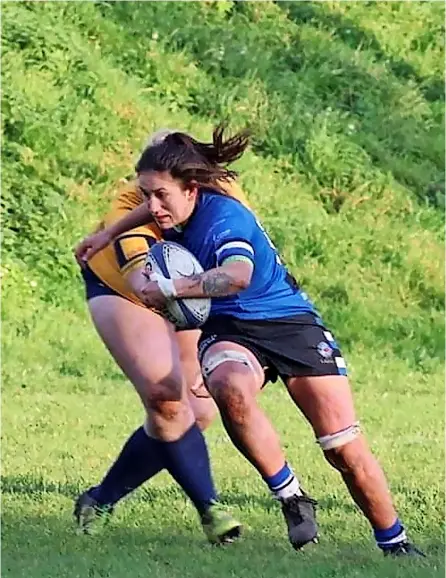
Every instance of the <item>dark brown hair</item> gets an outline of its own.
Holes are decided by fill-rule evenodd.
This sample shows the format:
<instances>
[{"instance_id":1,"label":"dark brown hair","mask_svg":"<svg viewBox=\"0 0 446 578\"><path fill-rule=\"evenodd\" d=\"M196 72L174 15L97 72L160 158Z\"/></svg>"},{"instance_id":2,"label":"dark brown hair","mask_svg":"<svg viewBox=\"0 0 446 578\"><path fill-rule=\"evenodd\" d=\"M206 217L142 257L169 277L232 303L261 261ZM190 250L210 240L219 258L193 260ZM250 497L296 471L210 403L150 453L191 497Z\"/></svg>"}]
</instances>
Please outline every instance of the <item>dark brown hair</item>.
<instances>
[{"instance_id":1,"label":"dark brown hair","mask_svg":"<svg viewBox=\"0 0 446 578\"><path fill-rule=\"evenodd\" d=\"M223 135L226 125L220 125L214 129L212 143L204 143L196 140L188 134L177 132L167 135L160 143L147 147L143 152L136 165L135 169L137 174L147 171L169 172L173 178L178 178L186 184L196 180L199 186L214 188L224 193L217 181L230 181L238 175L235 171L229 170L226 166L242 156L249 143L249 130L244 130L225 140Z\"/></svg>"}]
</instances>

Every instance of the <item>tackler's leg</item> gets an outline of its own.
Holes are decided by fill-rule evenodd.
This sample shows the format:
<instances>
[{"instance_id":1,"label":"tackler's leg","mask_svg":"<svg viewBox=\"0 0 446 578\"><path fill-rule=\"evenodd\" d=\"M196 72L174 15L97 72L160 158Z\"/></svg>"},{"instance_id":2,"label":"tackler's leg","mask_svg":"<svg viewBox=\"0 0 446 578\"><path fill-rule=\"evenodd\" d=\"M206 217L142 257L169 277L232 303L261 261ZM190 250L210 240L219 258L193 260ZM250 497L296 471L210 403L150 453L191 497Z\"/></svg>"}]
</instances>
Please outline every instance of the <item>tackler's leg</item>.
<instances>
[{"instance_id":1,"label":"tackler's leg","mask_svg":"<svg viewBox=\"0 0 446 578\"><path fill-rule=\"evenodd\" d=\"M99 485L83 493L82 504L90 505L94 503L105 512L111 512L114 506L122 499L163 470L165 466L158 441L150 435L149 416L142 427L137 428L126 441L119 454ZM180 356L183 374L189 390L189 401L195 416L197 424L202 431L210 424L216 415L217 411L216 405L203 385L201 373L197 355L197 343L200 331L185 331L176 334L180 352ZM131 308L146 319L147 328L150 332L152 315L150 311L136 309L136 305ZM98 528L99 524L91 524L90 532L94 528ZM121 297L114 297L121 304ZM104 522L109 519L104 515Z\"/></svg>"},{"instance_id":2,"label":"tackler's leg","mask_svg":"<svg viewBox=\"0 0 446 578\"><path fill-rule=\"evenodd\" d=\"M257 402L256 397L264 382L264 374L262 366L252 352L240 345L229 341L222 341L209 346L202 357L202 369L206 385L218 405L226 431L237 448L259 472L273 494L281 503L283 512L287 523L289 539L294 549L299 549L309 542L316 541L317 531L314 508L315 502L303 492L296 477L285 459L277 433Z\"/></svg>"},{"instance_id":3,"label":"tackler's leg","mask_svg":"<svg viewBox=\"0 0 446 578\"><path fill-rule=\"evenodd\" d=\"M116 494L118 484L121 490L126 477L129 491L141 482L143 472L153 475L165 467L193 502L199 514L206 534L211 542L224 542L231 541L240 534L240 524L220 507L213 482L207 448L189 403L186 385L183 375L177 338L171 325L155 313L116 296L104 295L90 299L89 306L96 329L115 360L132 383L139 395L149 417L148 422L131 436L118 459L99 486L80 496L75 506L75 515L82 530L88 533L93 530L93 522L103 517L95 514L111 507L120 496Z\"/></svg>"},{"instance_id":4,"label":"tackler's leg","mask_svg":"<svg viewBox=\"0 0 446 578\"><path fill-rule=\"evenodd\" d=\"M198 358L198 340L201 332L197 330L177 331L176 336L179 348L182 372L186 383L188 394L189 402L194 414L197 425L203 431L211 424L217 415L218 411L217 406L204 385Z\"/></svg>"},{"instance_id":5,"label":"tackler's leg","mask_svg":"<svg viewBox=\"0 0 446 578\"><path fill-rule=\"evenodd\" d=\"M371 524L377 544L386 555L423 555L418 549L408 542L405 531L394 508L386 479L382 469L370 450L356 418L350 385L346 376L338 375L294 377L288 379L288 389L293 399L310 423L326 459L341 475L352 497Z\"/></svg>"}]
</instances>

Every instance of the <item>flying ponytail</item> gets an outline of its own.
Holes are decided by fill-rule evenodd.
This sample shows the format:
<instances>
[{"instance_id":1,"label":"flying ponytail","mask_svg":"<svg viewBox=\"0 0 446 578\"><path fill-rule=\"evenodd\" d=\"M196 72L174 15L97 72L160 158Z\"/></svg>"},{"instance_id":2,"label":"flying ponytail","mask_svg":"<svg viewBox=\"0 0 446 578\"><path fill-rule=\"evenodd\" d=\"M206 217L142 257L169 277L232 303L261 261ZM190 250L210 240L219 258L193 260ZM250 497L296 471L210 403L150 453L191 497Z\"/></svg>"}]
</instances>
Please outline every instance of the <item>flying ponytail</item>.
<instances>
[{"instance_id":1,"label":"flying ponytail","mask_svg":"<svg viewBox=\"0 0 446 578\"><path fill-rule=\"evenodd\" d=\"M224 138L225 125L219 125L214 129L212 143L207 143L198 141L186 133L174 132L166 135L160 142L145 149L135 167L138 174L150 170L161 172L167 171L175 178L181 179L185 184L191 181L196 181L199 185L212 187L222 191L217 181L228 181L233 179L237 176L236 172L227 168L228 165L241 157L249 144L249 132L244 130L227 139Z\"/></svg>"}]
</instances>

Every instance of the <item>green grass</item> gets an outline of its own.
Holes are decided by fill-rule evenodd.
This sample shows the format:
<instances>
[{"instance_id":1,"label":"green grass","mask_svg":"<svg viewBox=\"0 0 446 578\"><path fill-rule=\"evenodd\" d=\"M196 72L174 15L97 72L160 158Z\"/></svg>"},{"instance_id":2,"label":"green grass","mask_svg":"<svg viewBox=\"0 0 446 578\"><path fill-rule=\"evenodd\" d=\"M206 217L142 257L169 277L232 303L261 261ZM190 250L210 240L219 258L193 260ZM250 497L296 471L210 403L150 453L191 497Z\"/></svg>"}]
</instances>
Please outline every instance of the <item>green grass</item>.
<instances>
[{"instance_id":1,"label":"green grass","mask_svg":"<svg viewBox=\"0 0 446 578\"><path fill-rule=\"evenodd\" d=\"M297 571L306 576L442 576L443 547L442 542L443 492L442 382L440 378L408 371L404 363L393 359L386 367L379 352L349 356L359 413L371 443L389 476L398 508L412 536L429 554L428 560L414 563L384 561L376 550L367 525L352 504L337 474L326 465L304 420L292 406L282 385L268 386L261 401L280 431L289 459L301 475L304 484L320 501L321 544L297 555L288 546L283 520L276 504L272 501L260 479L230 444L219 422L208 433L217 484L225 501L248 527L243 542L220 551L207 546L194 511L165 473L120 505L113 523L100 538L76 536L71 515L75 495L88 485L97 481L119 449L125 437L140 423L142 417L136 397L112 364L85 317L50 309L41 312L29 336L9 336L4 351L3 437L3 574L8 577L91 576L206 576L294 576ZM9 334L9 324L3 330Z\"/></svg>"},{"instance_id":2,"label":"green grass","mask_svg":"<svg viewBox=\"0 0 446 578\"><path fill-rule=\"evenodd\" d=\"M297 572L309 577L444 576L444 271L443 267L444 147L443 5L439 3L262 2L18 3L2 3L2 189L3 225L2 263L3 419L3 575L13 578L158 576L251 577L295 576ZM108 204L115 182L130 173L148 131L164 126L179 126L207 139L212 125L226 116L235 128L250 124L254 132L253 149L238 163L244 188L291 269L308 290L339 339L348 360L358 411L372 446L388 474L398 509L416 543L428 552L429 559L415 563L384 560L375 549L368 526L352 504L337 474L326 465L304 420L292 406L281 384L268 387L261 400L280 432L288 456L306 486L320 501L321 544L297 555L288 547L281 515L252 468L232 448L219 423L208 432L216 480L226 502L247 525L245 540L225 550L207 547L194 511L165 473L123 503L106 535L93 541L75 534L71 517L73 499L79 491L100 478L128 434L141 422L142 414L134 394L108 356L89 322L70 246L92 228Z\"/></svg>"}]
</instances>

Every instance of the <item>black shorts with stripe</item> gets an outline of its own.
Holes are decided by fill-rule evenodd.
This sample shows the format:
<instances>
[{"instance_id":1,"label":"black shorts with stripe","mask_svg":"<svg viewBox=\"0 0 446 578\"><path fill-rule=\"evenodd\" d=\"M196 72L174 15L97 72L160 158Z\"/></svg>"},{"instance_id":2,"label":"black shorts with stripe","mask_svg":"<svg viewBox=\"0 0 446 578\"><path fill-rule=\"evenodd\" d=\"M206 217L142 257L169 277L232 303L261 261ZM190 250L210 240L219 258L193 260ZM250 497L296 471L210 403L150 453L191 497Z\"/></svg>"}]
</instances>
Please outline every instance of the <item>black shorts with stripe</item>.
<instances>
[{"instance_id":1,"label":"black shorts with stripe","mask_svg":"<svg viewBox=\"0 0 446 578\"><path fill-rule=\"evenodd\" d=\"M207 349L213 344L220 341L230 341L246 347L255 355L265 371L266 380L276 381L279 376L283 379L290 377L307 376L347 375L346 365L335 339L317 315L307 313L284 318L259 320L245 320L223 315L213 317L204 324L199 342L199 357L201 362Z\"/></svg>"}]
</instances>

